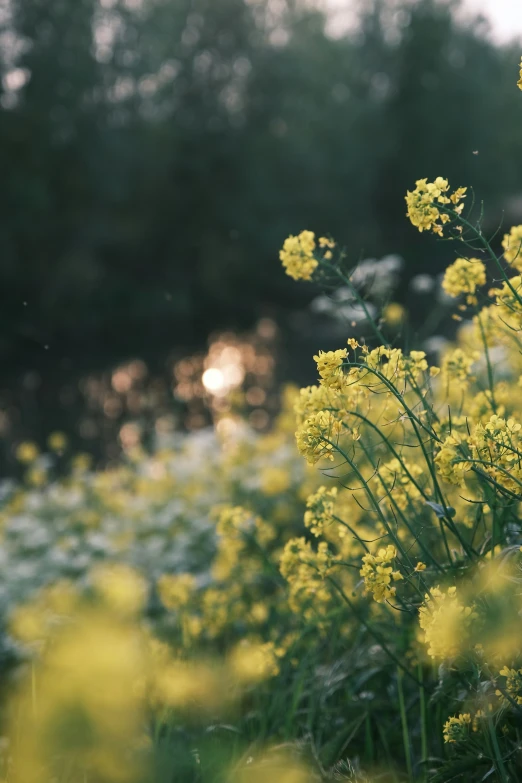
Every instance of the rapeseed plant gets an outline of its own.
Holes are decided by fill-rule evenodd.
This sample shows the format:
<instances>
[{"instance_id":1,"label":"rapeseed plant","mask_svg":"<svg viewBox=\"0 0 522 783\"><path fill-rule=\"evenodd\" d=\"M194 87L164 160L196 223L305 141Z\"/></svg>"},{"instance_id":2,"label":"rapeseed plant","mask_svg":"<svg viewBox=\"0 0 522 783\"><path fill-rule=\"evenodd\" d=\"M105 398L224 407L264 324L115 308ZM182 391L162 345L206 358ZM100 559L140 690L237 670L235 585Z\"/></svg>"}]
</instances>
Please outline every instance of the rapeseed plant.
<instances>
[{"instance_id":1,"label":"rapeseed plant","mask_svg":"<svg viewBox=\"0 0 522 783\"><path fill-rule=\"evenodd\" d=\"M347 347L316 354L319 385L302 390L296 406L298 449L332 481L309 498L305 524L318 540L316 553L304 537L288 542L280 564L293 596L318 595L315 607L336 599L369 640L375 641L397 667L398 710L404 737L404 766L408 780L483 779L491 775L500 781L517 780L522 772L520 727L522 640L520 629L522 566L519 553L522 525L519 507L522 484L522 423L518 401L522 370L522 283L520 279L522 226L513 226L502 240L503 256L497 255L482 230L482 215L473 217L473 203L465 213L468 187L451 188L447 180L439 176L433 181L420 178L406 196L407 216L414 227L459 243L459 257L448 266L441 285L447 295L459 301L455 320L463 323L454 341L432 366L423 350L405 352L385 339L386 318L376 323L366 314L372 337L348 334ZM346 267L347 253L333 247L328 259L311 247L308 280L336 279L357 297L353 271ZM452 750L447 760L428 765L427 703L436 705L438 730ZM403 687L420 687L418 731L410 732ZM334 518L364 550L347 551L341 539L332 535ZM343 518L344 496L351 495L364 511L354 519ZM478 741L482 749L473 762L469 759ZM500 284L485 292L488 279ZM378 612L364 601L378 602ZM452 716L458 703L463 711Z\"/></svg>"}]
</instances>

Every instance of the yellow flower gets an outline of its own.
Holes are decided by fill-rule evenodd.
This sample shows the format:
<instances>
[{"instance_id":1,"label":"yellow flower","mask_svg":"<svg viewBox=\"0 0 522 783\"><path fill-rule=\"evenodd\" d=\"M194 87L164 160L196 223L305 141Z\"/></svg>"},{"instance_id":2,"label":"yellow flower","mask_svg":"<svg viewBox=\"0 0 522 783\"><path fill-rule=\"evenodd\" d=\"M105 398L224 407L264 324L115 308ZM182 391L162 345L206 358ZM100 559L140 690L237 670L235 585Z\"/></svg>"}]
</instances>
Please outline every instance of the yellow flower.
<instances>
[{"instance_id":1,"label":"yellow flower","mask_svg":"<svg viewBox=\"0 0 522 783\"><path fill-rule=\"evenodd\" d=\"M443 231L443 225L450 221L450 215L440 210L438 205L444 205L453 204L453 211L460 215L464 205L459 203L466 195L466 188L459 188L448 197L449 185L448 181L439 176L434 182L429 182L425 179L417 180L415 190L407 192L405 199L407 204L407 215L412 223L419 231L430 230L442 237Z\"/></svg>"},{"instance_id":2,"label":"yellow flower","mask_svg":"<svg viewBox=\"0 0 522 783\"><path fill-rule=\"evenodd\" d=\"M26 441L19 444L16 450L16 457L18 461L24 464L29 464L33 462L38 458L39 454L39 450L35 443Z\"/></svg>"},{"instance_id":3,"label":"yellow flower","mask_svg":"<svg viewBox=\"0 0 522 783\"><path fill-rule=\"evenodd\" d=\"M330 460L334 459L333 453L334 447L331 441L335 440L338 436L341 428L341 424L330 411L321 411L310 416L296 432L296 440L299 451L306 459L309 465L313 465L323 458Z\"/></svg>"},{"instance_id":4,"label":"yellow flower","mask_svg":"<svg viewBox=\"0 0 522 783\"><path fill-rule=\"evenodd\" d=\"M505 234L502 242L502 246L504 250L504 260L512 266L522 272L522 225L518 225L511 228L510 232Z\"/></svg>"},{"instance_id":5,"label":"yellow flower","mask_svg":"<svg viewBox=\"0 0 522 783\"><path fill-rule=\"evenodd\" d=\"M320 376L322 384L330 388L337 389L341 388L344 375L342 369L343 360L347 359L347 349L337 349L339 350L325 352L320 350L318 354L313 356L314 360L317 364L317 368Z\"/></svg>"},{"instance_id":6,"label":"yellow flower","mask_svg":"<svg viewBox=\"0 0 522 783\"><path fill-rule=\"evenodd\" d=\"M382 316L385 323L392 327L397 327L401 325L405 319L406 315L406 309L399 303L395 302L391 302L384 307Z\"/></svg>"},{"instance_id":7,"label":"yellow flower","mask_svg":"<svg viewBox=\"0 0 522 783\"><path fill-rule=\"evenodd\" d=\"M27 482L33 486L38 487L42 487L46 483L47 475L44 469L33 467L26 472L26 478Z\"/></svg>"},{"instance_id":8,"label":"yellow flower","mask_svg":"<svg viewBox=\"0 0 522 783\"><path fill-rule=\"evenodd\" d=\"M262 469L260 478L261 482L261 489L264 494L268 496L274 496L279 495L287 491L291 484L291 477L288 471L282 467L268 466Z\"/></svg>"},{"instance_id":9,"label":"yellow flower","mask_svg":"<svg viewBox=\"0 0 522 783\"><path fill-rule=\"evenodd\" d=\"M80 474L88 471L91 466L92 462L92 456L86 453L80 453L75 455L72 461L72 468L74 472Z\"/></svg>"},{"instance_id":10,"label":"yellow flower","mask_svg":"<svg viewBox=\"0 0 522 783\"><path fill-rule=\"evenodd\" d=\"M467 298L468 304L476 304L476 289L486 283L486 270L485 266L481 260L474 258L469 259L459 258L447 268L443 279L442 286L445 292L452 297L457 297L463 294L467 294Z\"/></svg>"},{"instance_id":11,"label":"yellow flower","mask_svg":"<svg viewBox=\"0 0 522 783\"><path fill-rule=\"evenodd\" d=\"M465 351L461 348L457 348L444 355L442 366L442 374L445 383L449 385L454 384L462 389L466 388L469 382L474 380L471 371L473 365L478 358L477 352L473 352Z\"/></svg>"},{"instance_id":12,"label":"yellow flower","mask_svg":"<svg viewBox=\"0 0 522 783\"><path fill-rule=\"evenodd\" d=\"M318 611L326 610L331 600L331 595L325 580L335 560L325 541L320 542L315 552L310 543L302 537L290 539L286 544L280 559L280 572L289 585L290 591L289 605L293 611L301 614L307 619L315 618Z\"/></svg>"},{"instance_id":13,"label":"yellow flower","mask_svg":"<svg viewBox=\"0 0 522 783\"><path fill-rule=\"evenodd\" d=\"M259 682L275 676L279 673L279 668L276 650L273 643L269 642L262 644L253 644L243 640L240 644L236 646L229 657L229 664L232 670L234 677L241 683L247 684Z\"/></svg>"},{"instance_id":14,"label":"yellow flower","mask_svg":"<svg viewBox=\"0 0 522 783\"><path fill-rule=\"evenodd\" d=\"M314 251L316 247L314 232L308 231L303 231L297 236L289 236L285 241L279 255L287 274L295 280L311 280L313 274L318 265L318 261L314 258Z\"/></svg>"},{"instance_id":15,"label":"yellow flower","mask_svg":"<svg viewBox=\"0 0 522 783\"><path fill-rule=\"evenodd\" d=\"M415 569L415 572L421 572L426 570L426 564L420 561L416 564L414 571Z\"/></svg>"},{"instance_id":16,"label":"yellow flower","mask_svg":"<svg viewBox=\"0 0 522 783\"><path fill-rule=\"evenodd\" d=\"M446 722L443 731L444 743L451 743L460 742L467 739L469 735L469 731L471 723L471 717L469 713L464 713L457 716L451 716Z\"/></svg>"},{"instance_id":17,"label":"yellow flower","mask_svg":"<svg viewBox=\"0 0 522 783\"><path fill-rule=\"evenodd\" d=\"M337 496L337 487L333 487L328 489L322 485L316 492L308 497L307 502L307 511L305 512L304 519L305 526L310 529L315 536L320 536L324 528L334 521L335 503Z\"/></svg>"},{"instance_id":18,"label":"yellow flower","mask_svg":"<svg viewBox=\"0 0 522 783\"><path fill-rule=\"evenodd\" d=\"M515 669L505 666L499 671L500 676L506 678L505 688L504 688L518 705L522 705L522 669L515 670ZM496 695L500 696L506 701L507 701L500 690L496 690Z\"/></svg>"},{"instance_id":19,"label":"yellow flower","mask_svg":"<svg viewBox=\"0 0 522 783\"><path fill-rule=\"evenodd\" d=\"M463 605L459 600L457 594L457 588L453 586L448 588L445 592L438 587L432 588L429 593L425 595L425 602L419 609L419 624L424 633L424 641L428 648L428 654L435 660L443 660L455 657L462 650L462 646L467 642L469 630L477 615L472 607Z\"/></svg>"},{"instance_id":20,"label":"yellow flower","mask_svg":"<svg viewBox=\"0 0 522 783\"><path fill-rule=\"evenodd\" d=\"M319 246L323 251L323 259L330 260L333 256L332 250L335 248L335 242L332 240L325 237L320 237L318 241Z\"/></svg>"},{"instance_id":21,"label":"yellow flower","mask_svg":"<svg viewBox=\"0 0 522 783\"><path fill-rule=\"evenodd\" d=\"M50 434L48 441L48 445L51 450L57 452L63 452L67 445L67 439L66 435L62 432L57 431Z\"/></svg>"},{"instance_id":22,"label":"yellow flower","mask_svg":"<svg viewBox=\"0 0 522 783\"><path fill-rule=\"evenodd\" d=\"M500 289L493 289L489 292L491 296L495 296L496 309L496 317L502 320L509 330L522 330L522 276L518 275L511 278L509 282L505 281Z\"/></svg>"},{"instance_id":23,"label":"yellow flower","mask_svg":"<svg viewBox=\"0 0 522 783\"><path fill-rule=\"evenodd\" d=\"M365 584L365 592L372 593L376 602L380 603L394 597L396 593L396 588L392 585L392 581L403 580L402 573L393 570L391 564L397 555L396 549L393 545L389 545L385 548L380 548L376 555L367 554L362 558L363 565L360 571L360 575L364 578Z\"/></svg>"},{"instance_id":24,"label":"yellow flower","mask_svg":"<svg viewBox=\"0 0 522 783\"><path fill-rule=\"evenodd\" d=\"M522 91L522 60L521 58L519 78L517 85Z\"/></svg>"},{"instance_id":25,"label":"yellow flower","mask_svg":"<svg viewBox=\"0 0 522 783\"><path fill-rule=\"evenodd\" d=\"M187 606L193 594L195 586L195 580L193 576L189 574L181 574L177 575L171 574L165 574L159 578L157 584L159 595L164 606L169 610L178 610Z\"/></svg>"},{"instance_id":26,"label":"yellow flower","mask_svg":"<svg viewBox=\"0 0 522 783\"><path fill-rule=\"evenodd\" d=\"M147 597L147 585L144 579L134 569L122 564L99 565L92 573L91 580L97 592L112 610L124 616L132 616L137 614L144 608Z\"/></svg>"}]
</instances>

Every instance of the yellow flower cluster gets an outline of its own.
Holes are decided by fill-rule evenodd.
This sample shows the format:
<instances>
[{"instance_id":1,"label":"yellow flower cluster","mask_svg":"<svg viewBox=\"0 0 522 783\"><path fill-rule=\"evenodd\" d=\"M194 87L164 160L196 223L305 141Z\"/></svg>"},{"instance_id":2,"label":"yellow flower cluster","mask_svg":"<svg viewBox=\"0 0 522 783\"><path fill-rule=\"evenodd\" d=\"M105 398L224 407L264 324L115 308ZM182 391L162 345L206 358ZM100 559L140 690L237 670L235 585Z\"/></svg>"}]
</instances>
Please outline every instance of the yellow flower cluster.
<instances>
[{"instance_id":1,"label":"yellow flower cluster","mask_svg":"<svg viewBox=\"0 0 522 783\"><path fill-rule=\"evenodd\" d=\"M420 374L427 370L428 366L425 352L413 350L406 356L401 349L384 346L379 347L367 352L363 357L363 362L365 366L360 368L353 373L352 379L357 380L359 384L377 390L381 381L379 376L383 376L386 380L395 382L403 380L417 381Z\"/></svg>"},{"instance_id":2,"label":"yellow flower cluster","mask_svg":"<svg viewBox=\"0 0 522 783\"><path fill-rule=\"evenodd\" d=\"M452 211L458 215L462 212L464 204L460 203L465 196L467 188L459 188L448 196L449 184L447 180L438 176L434 182L428 182L426 178L417 180L415 190L407 192L406 198L407 208L407 215L412 223L419 231L430 230L442 237L443 231L443 225L452 219L446 211L440 211L440 206L452 205Z\"/></svg>"},{"instance_id":3,"label":"yellow flower cluster","mask_svg":"<svg viewBox=\"0 0 522 783\"><path fill-rule=\"evenodd\" d=\"M337 497L337 487L333 487L328 489L322 485L315 493L309 496L306 503L307 507L304 517L305 526L310 529L315 536L319 536L323 533L325 526L329 526L334 520L335 504Z\"/></svg>"},{"instance_id":4,"label":"yellow flower cluster","mask_svg":"<svg viewBox=\"0 0 522 783\"><path fill-rule=\"evenodd\" d=\"M325 261L330 261L333 257L334 241L327 237L321 237L316 241L314 232L305 230L296 236L290 235L285 241L279 255L282 264L287 274L295 280L305 280L310 281L319 264L316 252L318 245L320 257Z\"/></svg>"},{"instance_id":5,"label":"yellow flower cluster","mask_svg":"<svg viewBox=\"0 0 522 783\"><path fill-rule=\"evenodd\" d=\"M453 586L444 591L437 587L432 588L419 609L419 624L424 633L424 642L428 648L428 654L435 660L440 661L453 658L458 655L463 646L466 642L470 626L477 616L473 607L463 605L459 600L457 593L457 588Z\"/></svg>"},{"instance_id":6,"label":"yellow flower cluster","mask_svg":"<svg viewBox=\"0 0 522 783\"><path fill-rule=\"evenodd\" d=\"M485 285L486 281L486 269L484 264L480 259L474 258L469 259L459 258L446 269L442 284L443 289L450 297L457 297L463 294L467 294L466 299L468 304L477 304L476 291L478 287Z\"/></svg>"},{"instance_id":7,"label":"yellow flower cluster","mask_svg":"<svg viewBox=\"0 0 522 783\"><path fill-rule=\"evenodd\" d=\"M521 59L520 70L519 79L517 83L517 85L522 91L522 61Z\"/></svg>"},{"instance_id":8,"label":"yellow flower cluster","mask_svg":"<svg viewBox=\"0 0 522 783\"><path fill-rule=\"evenodd\" d=\"M469 353L460 348L449 351L444 355L441 368L443 382L450 387L460 389L464 389L473 379L472 368L478 357L476 352Z\"/></svg>"},{"instance_id":9,"label":"yellow flower cluster","mask_svg":"<svg viewBox=\"0 0 522 783\"><path fill-rule=\"evenodd\" d=\"M494 413L484 426L479 422L473 434L472 443L477 457L480 462L479 467L499 484L517 495L522 495L522 479L521 424L512 417L506 419Z\"/></svg>"},{"instance_id":10,"label":"yellow flower cluster","mask_svg":"<svg viewBox=\"0 0 522 783\"><path fill-rule=\"evenodd\" d=\"M304 230L297 236L290 236L286 239L280 252L280 259L285 269L287 274L295 280L311 280L312 276L318 265L314 252L316 248L315 235L312 231Z\"/></svg>"},{"instance_id":11,"label":"yellow flower cluster","mask_svg":"<svg viewBox=\"0 0 522 783\"><path fill-rule=\"evenodd\" d=\"M338 350L326 352L320 350L318 354L313 357L317 364L317 368L323 385L335 389L341 389L344 376L342 368L343 361L347 358L347 349L338 349Z\"/></svg>"},{"instance_id":12,"label":"yellow flower cluster","mask_svg":"<svg viewBox=\"0 0 522 783\"><path fill-rule=\"evenodd\" d=\"M137 572L112 565L97 578L98 598L85 597L62 586L59 591L55 586L36 599L33 615L45 605L47 614L54 613L54 622L42 629L48 642L33 662L32 675L18 678L19 684L10 712L12 744L10 750L10 779L15 783L47 783L50 772L56 780L91 778L109 783L135 783L147 777L145 746L151 742L146 726L152 710L162 713L171 710L217 714L241 693L241 688L275 676L278 671L278 659L284 652L270 643L258 644L245 642L237 646L223 662L208 663L180 659L168 645L154 637L140 622L136 610L143 580ZM31 604L23 608L29 616Z\"/></svg>"},{"instance_id":13,"label":"yellow flower cluster","mask_svg":"<svg viewBox=\"0 0 522 783\"><path fill-rule=\"evenodd\" d=\"M229 663L239 682L247 684L259 682L275 676L279 673L279 665L278 658L284 654L284 650L277 650L272 642L267 642L263 644L253 644L243 639L234 649L229 657Z\"/></svg>"},{"instance_id":14,"label":"yellow flower cluster","mask_svg":"<svg viewBox=\"0 0 522 783\"><path fill-rule=\"evenodd\" d=\"M444 743L453 743L462 742L468 739L470 730L472 725L471 716L469 713L462 713L457 716L453 716L448 719L444 725L443 732Z\"/></svg>"},{"instance_id":15,"label":"yellow flower cluster","mask_svg":"<svg viewBox=\"0 0 522 783\"><path fill-rule=\"evenodd\" d=\"M328 411L320 411L311 415L296 432L296 440L298 449L301 455L305 457L309 465L315 464L322 459L327 459L331 461L334 459L334 447L333 443L339 435L341 428L341 424L332 412Z\"/></svg>"},{"instance_id":16,"label":"yellow flower cluster","mask_svg":"<svg viewBox=\"0 0 522 783\"><path fill-rule=\"evenodd\" d=\"M299 394L294 403L294 411L298 426L300 426L313 414L320 412L327 408L337 408L336 402L337 402L335 391L326 386L320 385L315 386L311 386L300 389Z\"/></svg>"},{"instance_id":17,"label":"yellow flower cluster","mask_svg":"<svg viewBox=\"0 0 522 783\"><path fill-rule=\"evenodd\" d=\"M179 611L188 605L193 595L195 587L195 579L193 575L184 573L186 574L165 574L159 578L157 583L158 591L162 602L166 609Z\"/></svg>"},{"instance_id":18,"label":"yellow flower cluster","mask_svg":"<svg viewBox=\"0 0 522 783\"><path fill-rule=\"evenodd\" d=\"M466 461L462 445L465 441L458 434L447 436L435 457L435 462L439 472L442 477L446 482L459 486L463 484L466 473L470 471L472 466L470 462Z\"/></svg>"},{"instance_id":19,"label":"yellow flower cluster","mask_svg":"<svg viewBox=\"0 0 522 783\"><path fill-rule=\"evenodd\" d=\"M316 551L313 550L311 544L301 537L292 539L286 544L280 560L280 570L282 575L289 584L290 590L290 607L295 611L310 619L325 612L326 608L331 603L331 595L325 580L335 560L325 541L320 542Z\"/></svg>"},{"instance_id":20,"label":"yellow flower cluster","mask_svg":"<svg viewBox=\"0 0 522 783\"><path fill-rule=\"evenodd\" d=\"M372 593L375 601L379 603L393 598L396 593L396 589L392 582L398 581L403 579L402 574L398 571L393 569L392 564L397 556L397 550L392 544L386 547L380 548L375 556L368 552L362 559L363 565L359 573L364 579L366 593Z\"/></svg>"},{"instance_id":21,"label":"yellow flower cluster","mask_svg":"<svg viewBox=\"0 0 522 783\"><path fill-rule=\"evenodd\" d=\"M522 705L522 669L515 669L505 666L499 672L500 676L506 678L505 689L511 697L518 705ZM501 690L496 690L496 695L504 698Z\"/></svg>"},{"instance_id":22,"label":"yellow flower cluster","mask_svg":"<svg viewBox=\"0 0 522 783\"><path fill-rule=\"evenodd\" d=\"M492 289L489 294L495 297L496 313L497 317L509 330L516 331L522 331L522 276L518 275L509 279L509 281L504 281L500 289Z\"/></svg>"},{"instance_id":23,"label":"yellow flower cluster","mask_svg":"<svg viewBox=\"0 0 522 783\"><path fill-rule=\"evenodd\" d=\"M504 252L504 257L505 261L515 268L520 271L522 270L522 225L512 226L509 232L504 235L502 245Z\"/></svg>"}]
</instances>

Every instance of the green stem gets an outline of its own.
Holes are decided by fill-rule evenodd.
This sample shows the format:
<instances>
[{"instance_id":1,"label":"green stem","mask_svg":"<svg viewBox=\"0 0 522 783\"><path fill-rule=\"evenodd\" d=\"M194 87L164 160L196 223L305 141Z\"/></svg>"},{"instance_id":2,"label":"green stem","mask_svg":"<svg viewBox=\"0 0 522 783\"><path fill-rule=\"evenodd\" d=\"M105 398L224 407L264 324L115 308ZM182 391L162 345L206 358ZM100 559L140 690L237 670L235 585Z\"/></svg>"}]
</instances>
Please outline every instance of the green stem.
<instances>
[{"instance_id":1,"label":"green stem","mask_svg":"<svg viewBox=\"0 0 522 783\"><path fill-rule=\"evenodd\" d=\"M488 719L488 726L493 748L495 760L495 765L502 781L502 783L509 783L509 779L507 775L498 743L498 741L493 723L490 717Z\"/></svg>"},{"instance_id":2,"label":"green stem","mask_svg":"<svg viewBox=\"0 0 522 783\"><path fill-rule=\"evenodd\" d=\"M402 680L403 675L402 671L398 666L397 673L397 681L400 711L402 731L404 748L408 778L411 783L413 782L413 776L411 752L411 747L407 719L404 696Z\"/></svg>"},{"instance_id":3,"label":"green stem","mask_svg":"<svg viewBox=\"0 0 522 783\"><path fill-rule=\"evenodd\" d=\"M420 703L421 721L421 759L423 767L423 777L426 782L428 778L427 762L428 758L428 736L427 715L425 691L423 679L423 668L421 663L419 661L418 668L418 674L421 684L419 690Z\"/></svg>"},{"instance_id":4,"label":"green stem","mask_svg":"<svg viewBox=\"0 0 522 783\"><path fill-rule=\"evenodd\" d=\"M347 596L342 588L333 578L328 576L327 578L339 593L350 608L353 614L365 628L370 635L377 641L379 645L395 664L414 682L419 686L421 684L415 676L403 664L388 647L382 638L366 621L355 608L353 604Z\"/></svg>"}]
</instances>

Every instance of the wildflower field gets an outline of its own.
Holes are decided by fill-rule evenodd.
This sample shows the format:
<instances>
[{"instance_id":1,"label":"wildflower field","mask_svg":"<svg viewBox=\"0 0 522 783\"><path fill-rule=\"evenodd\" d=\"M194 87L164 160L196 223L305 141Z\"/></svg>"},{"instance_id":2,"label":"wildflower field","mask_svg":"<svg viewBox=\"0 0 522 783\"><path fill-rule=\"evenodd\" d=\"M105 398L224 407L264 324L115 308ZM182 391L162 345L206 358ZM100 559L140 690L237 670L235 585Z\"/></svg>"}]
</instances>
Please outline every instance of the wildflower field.
<instances>
[{"instance_id":1,"label":"wildflower field","mask_svg":"<svg viewBox=\"0 0 522 783\"><path fill-rule=\"evenodd\" d=\"M260 435L238 420L232 428L188 434L163 434L150 449L136 445L118 467L95 471L83 455L68 456L65 439L55 433L44 458L29 441L18 446L18 460L26 466L26 480L4 485L1 500L0 582L2 679L1 780L12 783L250 783L503 781L522 781L522 413L522 226L504 227L496 237L483 235L481 196L441 178L418 180L406 196L408 229L436 233L449 262L441 286L454 303L457 338L435 358L401 338L405 314L391 304L376 318L355 280L349 251L307 229L287 239L279 255L285 271L297 281L314 281L329 293L347 287L366 319L348 327L344 346L316 355L318 383L311 387L283 391L280 414L269 433ZM52 474L57 455L70 462L65 475Z\"/></svg>"}]
</instances>

